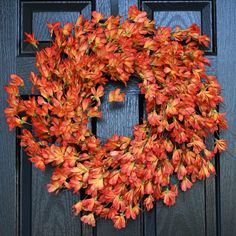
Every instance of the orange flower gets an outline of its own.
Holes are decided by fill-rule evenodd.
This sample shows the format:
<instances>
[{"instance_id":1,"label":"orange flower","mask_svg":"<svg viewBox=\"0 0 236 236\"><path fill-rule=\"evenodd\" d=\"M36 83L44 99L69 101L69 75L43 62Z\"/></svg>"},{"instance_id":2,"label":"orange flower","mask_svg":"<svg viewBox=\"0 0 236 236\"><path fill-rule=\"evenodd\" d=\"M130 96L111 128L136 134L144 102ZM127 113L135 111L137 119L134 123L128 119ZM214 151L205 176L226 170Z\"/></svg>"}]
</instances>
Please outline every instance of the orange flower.
<instances>
[{"instance_id":1,"label":"orange flower","mask_svg":"<svg viewBox=\"0 0 236 236\"><path fill-rule=\"evenodd\" d=\"M95 214L91 213L90 214L82 216L81 219L81 221L90 225L95 226L96 224L95 220L94 215Z\"/></svg>"},{"instance_id":2,"label":"orange flower","mask_svg":"<svg viewBox=\"0 0 236 236\"><path fill-rule=\"evenodd\" d=\"M47 23L48 28L51 35L52 37L53 32L60 27L60 22L56 22L52 23Z\"/></svg>"},{"instance_id":3,"label":"orange flower","mask_svg":"<svg viewBox=\"0 0 236 236\"><path fill-rule=\"evenodd\" d=\"M103 19L103 15L101 13L94 11L93 10L92 15L93 19L91 20L96 23L97 23L101 20Z\"/></svg>"},{"instance_id":4,"label":"orange flower","mask_svg":"<svg viewBox=\"0 0 236 236\"><path fill-rule=\"evenodd\" d=\"M93 198L88 199L82 200L82 206L85 211L92 211L95 203L95 199Z\"/></svg>"},{"instance_id":5,"label":"orange flower","mask_svg":"<svg viewBox=\"0 0 236 236\"><path fill-rule=\"evenodd\" d=\"M37 44L38 45L39 44L38 40L35 39L34 33L30 34L25 32L25 37L27 38L23 41L26 42L27 42L31 44L35 47L38 48Z\"/></svg>"},{"instance_id":6,"label":"orange flower","mask_svg":"<svg viewBox=\"0 0 236 236\"><path fill-rule=\"evenodd\" d=\"M127 207L125 212L125 216L127 219L132 218L134 220L135 220L140 211L139 208L139 206L137 205L133 207L131 205Z\"/></svg>"},{"instance_id":7,"label":"orange flower","mask_svg":"<svg viewBox=\"0 0 236 236\"><path fill-rule=\"evenodd\" d=\"M153 202L154 202L154 198L150 195L146 198L145 198L144 202L144 206L146 207L148 211L152 209L154 207Z\"/></svg>"},{"instance_id":8,"label":"orange flower","mask_svg":"<svg viewBox=\"0 0 236 236\"><path fill-rule=\"evenodd\" d=\"M186 190L191 188L192 186L192 182L186 177L184 177L181 183L181 187L182 191L186 191Z\"/></svg>"},{"instance_id":9,"label":"orange flower","mask_svg":"<svg viewBox=\"0 0 236 236\"><path fill-rule=\"evenodd\" d=\"M98 175L100 176L96 176L98 177L96 178L89 179L89 184L91 184L92 191L93 190L98 190L103 189L104 185L102 175Z\"/></svg>"},{"instance_id":10,"label":"orange flower","mask_svg":"<svg viewBox=\"0 0 236 236\"><path fill-rule=\"evenodd\" d=\"M73 204L73 208L74 210L76 215L79 215L82 209L82 202L80 201L78 202L74 205Z\"/></svg>"},{"instance_id":11,"label":"orange flower","mask_svg":"<svg viewBox=\"0 0 236 236\"><path fill-rule=\"evenodd\" d=\"M143 22L147 19L146 17L147 13L145 12L139 11L136 5L132 6L131 6L128 11L128 17L136 22Z\"/></svg>"},{"instance_id":12,"label":"orange flower","mask_svg":"<svg viewBox=\"0 0 236 236\"><path fill-rule=\"evenodd\" d=\"M17 86L24 86L24 82L22 78L19 76L15 74L11 74L10 78L11 76L11 80L9 84L10 85L19 87Z\"/></svg>"},{"instance_id":13,"label":"orange flower","mask_svg":"<svg viewBox=\"0 0 236 236\"><path fill-rule=\"evenodd\" d=\"M124 228L126 224L124 216L117 216L112 219L114 223L114 227L118 229Z\"/></svg>"},{"instance_id":14,"label":"orange flower","mask_svg":"<svg viewBox=\"0 0 236 236\"><path fill-rule=\"evenodd\" d=\"M125 95L124 93L120 93L121 89L119 88L118 88L114 90L109 93L109 99L108 97L109 102L123 102L125 99Z\"/></svg>"},{"instance_id":15,"label":"orange flower","mask_svg":"<svg viewBox=\"0 0 236 236\"><path fill-rule=\"evenodd\" d=\"M35 164L35 168L36 167L43 171L45 170L45 164L43 158L38 156L35 156L28 159ZM52 188L49 189L52 191L47 190L50 191L48 192L55 191L55 189L52 190ZM56 187L52 187L54 188Z\"/></svg>"},{"instance_id":16,"label":"orange flower","mask_svg":"<svg viewBox=\"0 0 236 236\"><path fill-rule=\"evenodd\" d=\"M155 112L157 111L154 111L148 114L148 121L152 126L159 125L162 117Z\"/></svg>"},{"instance_id":17,"label":"orange flower","mask_svg":"<svg viewBox=\"0 0 236 236\"><path fill-rule=\"evenodd\" d=\"M216 139L215 142L214 153L220 152L218 153L220 153L224 151L225 149L226 151L227 145L227 144L225 140L221 139Z\"/></svg>"},{"instance_id":18,"label":"orange flower","mask_svg":"<svg viewBox=\"0 0 236 236\"><path fill-rule=\"evenodd\" d=\"M171 185L171 188L166 190L163 194L164 194L164 203L168 206L174 205L175 204L175 200L178 194L178 189L176 185Z\"/></svg>"},{"instance_id":19,"label":"orange flower","mask_svg":"<svg viewBox=\"0 0 236 236\"><path fill-rule=\"evenodd\" d=\"M70 35L70 33L72 30L74 26L73 27L73 23L66 23L63 28L62 31L62 33L66 36Z\"/></svg>"}]
</instances>

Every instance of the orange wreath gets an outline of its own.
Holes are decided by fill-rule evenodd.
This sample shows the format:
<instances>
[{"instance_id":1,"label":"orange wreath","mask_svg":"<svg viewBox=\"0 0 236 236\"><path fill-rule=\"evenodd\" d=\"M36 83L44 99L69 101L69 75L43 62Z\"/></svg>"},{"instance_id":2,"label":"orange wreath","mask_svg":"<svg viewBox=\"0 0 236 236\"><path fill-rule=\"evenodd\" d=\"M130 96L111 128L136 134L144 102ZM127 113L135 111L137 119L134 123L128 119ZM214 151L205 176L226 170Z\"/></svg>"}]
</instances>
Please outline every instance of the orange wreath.
<instances>
[{"instance_id":1,"label":"orange wreath","mask_svg":"<svg viewBox=\"0 0 236 236\"><path fill-rule=\"evenodd\" d=\"M190 188L195 181L204 179L216 172L211 160L217 152L221 152L227 148L225 140L216 138L214 147L210 150L206 147L205 140L209 134L228 127L223 113L218 112L217 107L223 100L219 93L221 89L215 76L207 75L205 66L210 65L208 59L204 57L203 48L209 44L208 37L201 35L198 26L194 24L185 30L178 27L173 31L168 27L155 27L155 22L148 19L145 12L139 11L135 5L129 8L127 20L120 22L120 16L111 16L104 20L102 13L92 12L92 20L85 20L81 14L75 24L67 23L61 28L59 22L47 24L53 40L51 46L36 52L36 64L39 74L31 72L30 79L38 95L22 99L19 92L19 87L24 85L24 80L13 73L10 82L5 88L8 94L9 107L4 110L10 129L19 126L22 130L20 135L21 145L37 168L44 170L49 163L54 169L48 188L48 192L56 192L62 189L72 190L76 195L83 189L84 194L80 194L80 200L73 207L75 214L81 214L81 221L95 226L95 215L113 220L115 228L124 228L128 218L135 219L140 212L141 204L148 210L152 209L155 200L162 200L168 207L174 204L180 188L183 192ZM88 118L93 117L102 118L99 108L104 91L104 85L111 81L122 81L125 85L132 75L140 79L140 92L145 95L147 119L133 127L133 138L115 135L102 144L88 127ZM109 94L109 102L123 102L126 96L117 89ZM38 43L33 34L26 34L26 41L37 47Z\"/></svg>"}]
</instances>

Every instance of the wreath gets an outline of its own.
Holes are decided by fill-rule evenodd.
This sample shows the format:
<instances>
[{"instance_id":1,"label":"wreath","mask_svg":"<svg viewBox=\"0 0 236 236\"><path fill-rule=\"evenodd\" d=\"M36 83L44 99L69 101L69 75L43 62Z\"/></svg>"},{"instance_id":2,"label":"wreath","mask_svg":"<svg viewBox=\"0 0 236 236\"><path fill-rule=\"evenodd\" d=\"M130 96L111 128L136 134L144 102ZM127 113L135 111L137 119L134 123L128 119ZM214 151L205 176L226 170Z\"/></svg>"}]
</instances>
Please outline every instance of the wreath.
<instances>
[{"instance_id":1,"label":"wreath","mask_svg":"<svg viewBox=\"0 0 236 236\"><path fill-rule=\"evenodd\" d=\"M95 216L111 219L117 229L124 228L128 218L136 219L143 206L148 210L153 208L155 200L162 200L166 206L174 206L179 188L183 191L190 189L195 181L204 179L215 173L215 168L211 161L215 154L226 149L226 141L218 137L214 139L214 147L207 149L205 140L209 135L227 128L225 113L221 113L216 109L223 99L220 95L221 88L215 76L207 75L205 66L210 66L209 60L204 55L204 49L208 46L209 38L201 34L199 27L195 24L186 29L178 27L174 30L169 27L155 27L155 21L149 20L144 12L138 10L136 6L131 6L128 12L128 18L121 22L119 16L111 16L105 19L101 13L92 12L92 20L85 20L81 14L75 23L66 23L62 28L59 22L47 23L52 39L52 46L36 51L36 64L39 74L31 72L32 94L38 94L22 98L19 91L24 82L22 78L15 74L11 74L11 80L5 89L8 94L8 107L4 110L9 128L19 127L22 131L18 137L31 162L43 172L46 165L51 165L53 169L51 181L47 186L49 192L57 192L62 189L72 190L76 194L80 194L80 200L73 205L75 215L80 215L83 222L95 226ZM104 85L112 81L120 81L126 84L132 76L139 78L140 93L145 96L147 118L133 127L133 137L114 135L103 144L92 132L88 125L89 118L101 118L103 114L99 110L104 92ZM109 93L109 102L124 102L125 96L119 88ZM32 34L25 33L28 42L37 48L39 43Z\"/></svg>"}]
</instances>

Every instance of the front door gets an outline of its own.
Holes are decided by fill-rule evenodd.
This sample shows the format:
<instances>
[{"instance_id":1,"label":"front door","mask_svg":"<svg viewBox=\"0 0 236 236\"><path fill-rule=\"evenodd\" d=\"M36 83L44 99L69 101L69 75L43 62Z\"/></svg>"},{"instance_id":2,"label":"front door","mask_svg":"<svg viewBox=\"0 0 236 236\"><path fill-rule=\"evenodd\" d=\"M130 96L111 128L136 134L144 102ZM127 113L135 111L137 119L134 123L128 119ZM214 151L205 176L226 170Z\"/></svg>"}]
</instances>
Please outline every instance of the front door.
<instances>
[{"instance_id":1,"label":"front door","mask_svg":"<svg viewBox=\"0 0 236 236\"><path fill-rule=\"evenodd\" d=\"M236 22L236 1L232 0L178 0L159 0L155 1L137 0L100 0L72 1L0 0L1 13L0 46L0 78L1 87L0 138L1 142L0 149L0 235L5 236L97 236L163 236L204 236L220 235L225 236L236 235L236 187L235 183L236 175L236 162L234 158L236 154L236 147L233 134L236 129L236 96L236 83L234 78L236 73L236 33L234 29ZM16 73L22 76L26 81L35 64L34 50L23 42L23 32L34 32L42 47L48 45L49 34L45 23L58 21L65 22L74 22L80 13L90 19L91 11L96 10L108 15L120 15L126 19L129 6L135 4L148 13L149 17L155 19L158 26L173 26L178 25L186 27L195 22L201 26L202 33L207 34L211 39L210 48L205 52L212 63L212 67L208 70L210 74L216 75L223 88L222 92L225 99L224 103L219 109L226 111L230 129L221 134L229 142L229 150L222 155L215 158L217 174L204 182L199 182L189 191L185 193L181 192L174 207L169 208L158 202L152 211L141 213L137 220L128 222L127 227L121 231L113 228L112 222L105 220L98 220L96 228L85 225L72 212L71 207L80 197L67 192L63 192L57 195L49 194L46 187L50 177L50 169L43 173L31 166L31 165L16 139L17 131L9 133L2 110L6 107L6 94L2 88L8 82L10 73ZM126 102L117 105L109 104L105 98L102 105L103 117L100 121L94 122L92 127L97 136L104 140L115 133L122 135L131 135L133 125L141 121L144 114L144 101L139 92L136 81L131 81L126 89ZM116 84L110 84L105 89L106 95L115 88ZM24 95L30 94L30 85L26 83Z\"/></svg>"}]
</instances>

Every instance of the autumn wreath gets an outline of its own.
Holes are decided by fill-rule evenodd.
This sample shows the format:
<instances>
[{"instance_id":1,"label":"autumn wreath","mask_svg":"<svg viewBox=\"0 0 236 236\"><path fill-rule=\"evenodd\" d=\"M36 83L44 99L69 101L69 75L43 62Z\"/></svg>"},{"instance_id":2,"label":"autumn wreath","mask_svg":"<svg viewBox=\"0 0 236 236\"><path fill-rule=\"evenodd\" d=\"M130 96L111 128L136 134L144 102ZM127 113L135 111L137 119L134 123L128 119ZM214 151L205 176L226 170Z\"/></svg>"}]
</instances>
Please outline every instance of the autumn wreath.
<instances>
[{"instance_id":1,"label":"autumn wreath","mask_svg":"<svg viewBox=\"0 0 236 236\"><path fill-rule=\"evenodd\" d=\"M95 215L113 220L115 228L124 228L128 218L135 219L141 209L141 204L148 210L152 209L155 200L161 200L168 206L174 205L179 188L183 191L189 189L196 180L202 180L216 172L211 161L215 154L226 149L226 140L216 138L212 150L206 147L205 139L211 134L228 126L223 113L218 112L217 107L223 100L219 93L221 89L215 76L207 75L205 66L210 65L208 59L204 57L203 48L208 45L209 39L203 35L195 24L186 29L176 28L174 32L168 27L155 27L155 22L148 19L145 14L134 6L129 8L128 18L121 23L119 16L111 16L104 20L102 13L92 12L92 20L85 20L81 14L75 24L67 23L61 27L59 22L47 24L52 37L52 45L36 52L36 64L39 74L31 72L30 77L35 95L22 99L19 92L19 87L24 86L24 80L15 74L11 74L11 80L5 88L8 94L8 107L5 112L10 129L21 127L20 141L30 159L38 169L44 170L49 163L54 169L48 188L49 193L64 189L72 190L75 194L83 192L80 196L80 200L73 207L75 214L81 214L81 221L95 226ZM139 78L140 93L145 95L147 119L133 127L133 137L113 135L103 145L88 127L88 119L92 117L102 118L99 108L104 91L104 85L111 81L122 81L125 85L132 75ZM109 94L109 102L122 102L126 96L117 89ZM26 41L37 47L38 43L33 34L26 34Z\"/></svg>"}]
</instances>

